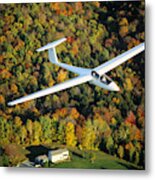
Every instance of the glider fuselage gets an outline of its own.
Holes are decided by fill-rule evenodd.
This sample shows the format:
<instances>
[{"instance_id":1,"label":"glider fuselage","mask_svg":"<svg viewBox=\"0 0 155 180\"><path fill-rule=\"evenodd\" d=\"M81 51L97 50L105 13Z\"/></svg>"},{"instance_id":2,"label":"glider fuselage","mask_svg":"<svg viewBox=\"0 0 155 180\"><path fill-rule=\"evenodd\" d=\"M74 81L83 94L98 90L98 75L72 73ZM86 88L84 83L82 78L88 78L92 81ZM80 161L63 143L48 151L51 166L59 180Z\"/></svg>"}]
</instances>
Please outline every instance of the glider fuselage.
<instances>
[{"instance_id":1,"label":"glider fuselage","mask_svg":"<svg viewBox=\"0 0 155 180\"><path fill-rule=\"evenodd\" d=\"M119 91L120 89L114 81L108 76L106 74L100 75L94 70L93 71L92 69L91 74L93 78L93 80L92 80L88 83L96 85L107 90L112 91Z\"/></svg>"}]
</instances>

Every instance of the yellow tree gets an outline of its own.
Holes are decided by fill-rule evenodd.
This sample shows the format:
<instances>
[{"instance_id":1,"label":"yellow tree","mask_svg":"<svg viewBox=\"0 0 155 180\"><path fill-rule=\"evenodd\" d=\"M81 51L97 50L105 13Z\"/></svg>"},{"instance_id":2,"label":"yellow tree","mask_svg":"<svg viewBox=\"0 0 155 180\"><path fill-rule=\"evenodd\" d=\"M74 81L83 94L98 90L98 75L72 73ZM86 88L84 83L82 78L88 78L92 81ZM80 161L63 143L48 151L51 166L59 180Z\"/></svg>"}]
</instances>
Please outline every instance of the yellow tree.
<instances>
[{"instance_id":1,"label":"yellow tree","mask_svg":"<svg viewBox=\"0 0 155 180\"><path fill-rule=\"evenodd\" d=\"M82 137L81 144L82 148L86 149L91 150L95 149L95 142L96 138L95 131L92 124L91 120L88 120L83 128L82 133Z\"/></svg>"},{"instance_id":2,"label":"yellow tree","mask_svg":"<svg viewBox=\"0 0 155 180\"><path fill-rule=\"evenodd\" d=\"M27 135L27 131L25 126L22 126L21 129L20 133L21 141L22 144L25 144L26 142L25 143Z\"/></svg>"},{"instance_id":3,"label":"yellow tree","mask_svg":"<svg viewBox=\"0 0 155 180\"><path fill-rule=\"evenodd\" d=\"M58 74L57 79L58 82L62 82L67 79L67 76L68 72L64 70L61 69Z\"/></svg>"},{"instance_id":4,"label":"yellow tree","mask_svg":"<svg viewBox=\"0 0 155 180\"><path fill-rule=\"evenodd\" d=\"M33 126L33 144L36 145L40 144L40 140L42 133L42 129L41 125L38 121L34 121Z\"/></svg>"},{"instance_id":5,"label":"yellow tree","mask_svg":"<svg viewBox=\"0 0 155 180\"><path fill-rule=\"evenodd\" d=\"M123 37L127 35L129 30L128 27L129 29L128 25L129 27L128 20L126 18L122 18L119 23L120 28L119 31L120 36Z\"/></svg>"},{"instance_id":6,"label":"yellow tree","mask_svg":"<svg viewBox=\"0 0 155 180\"><path fill-rule=\"evenodd\" d=\"M77 139L75 135L75 128L73 123L72 122L68 122L66 125L65 132L65 137L67 146L70 146L75 147L77 142Z\"/></svg>"},{"instance_id":7,"label":"yellow tree","mask_svg":"<svg viewBox=\"0 0 155 180\"><path fill-rule=\"evenodd\" d=\"M117 150L118 156L122 159L124 156L124 149L122 145L120 145Z\"/></svg>"},{"instance_id":8,"label":"yellow tree","mask_svg":"<svg viewBox=\"0 0 155 180\"><path fill-rule=\"evenodd\" d=\"M20 117L18 116L17 115L14 119L14 125L18 128L20 128L22 124L22 121Z\"/></svg>"},{"instance_id":9,"label":"yellow tree","mask_svg":"<svg viewBox=\"0 0 155 180\"><path fill-rule=\"evenodd\" d=\"M133 85L130 78L126 78L125 81L124 86L127 91L132 91L133 89Z\"/></svg>"},{"instance_id":10,"label":"yellow tree","mask_svg":"<svg viewBox=\"0 0 155 180\"><path fill-rule=\"evenodd\" d=\"M16 94L18 91L18 86L17 88L16 84L12 83L14 84L11 84L10 90L11 88L12 93Z\"/></svg>"},{"instance_id":11,"label":"yellow tree","mask_svg":"<svg viewBox=\"0 0 155 180\"><path fill-rule=\"evenodd\" d=\"M22 121L20 117L19 116L15 116L13 123L13 134L14 132L13 139L13 143L18 144L22 143L21 142L20 135L22 125Z\"/></svg>"}]
</instances>

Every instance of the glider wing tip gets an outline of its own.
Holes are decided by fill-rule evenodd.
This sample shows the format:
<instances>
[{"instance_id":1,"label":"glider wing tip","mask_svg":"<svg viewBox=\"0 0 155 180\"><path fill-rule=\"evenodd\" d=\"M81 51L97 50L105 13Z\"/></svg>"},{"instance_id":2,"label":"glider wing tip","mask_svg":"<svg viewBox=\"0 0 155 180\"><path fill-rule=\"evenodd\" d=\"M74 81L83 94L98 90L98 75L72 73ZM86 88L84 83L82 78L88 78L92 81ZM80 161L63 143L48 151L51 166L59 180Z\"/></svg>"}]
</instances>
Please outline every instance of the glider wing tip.
<instances>
[{"instance_id":1,"label":"glider wing tip","mask_svg":"<svg viewBox=\"0 0 155 180\"><path fill-rule=\"evenodd\" d=\"M40 52L42 50L39 48L35 50L38 52Z\"/></svg>"},{"instance_id":2,"label":"glider wing tip","mask_svg":"<svg viewBox=\"0 0 155 180\"><path fill-rule=\"evenodd\" d=\"M65 42L67 39L67 37L62 38L64 39Z\"/></svg>"},{"instance_id":3,"label":"glider wing tip","mask_svg":"<svg viewBox=\"0 0 155 180\"><path fill-rule=\"evenodd\" d=\"M13 101L9 102L6 104L9 106L14 106L15 104L14 105Z\"/></svg>"}]
</instances>

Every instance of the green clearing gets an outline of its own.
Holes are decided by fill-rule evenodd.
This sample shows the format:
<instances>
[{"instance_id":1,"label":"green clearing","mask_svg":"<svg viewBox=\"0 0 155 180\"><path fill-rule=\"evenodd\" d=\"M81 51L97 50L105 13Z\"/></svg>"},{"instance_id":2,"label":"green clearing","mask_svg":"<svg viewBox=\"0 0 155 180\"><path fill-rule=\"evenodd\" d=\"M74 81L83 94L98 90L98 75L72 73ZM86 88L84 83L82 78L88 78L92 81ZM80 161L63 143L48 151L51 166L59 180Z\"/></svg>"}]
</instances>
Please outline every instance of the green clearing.
<instances>
[{"instance_id":1,"label":"green clearing","mask_svg":"<svg viewBox=\"0 0 155 180\"><path fill-rule=\"evenodd\" d=\"M48 168L67 168L88 169L129 169L140 170L144 169L143 167L135 165L136 164L131 163L108 154L101 151L92 151L80 150L76 148L71 148L61 145L55 144L51 145L46 145L30 146L26 147L18 146L15 151L15 155L12 151L8 154L3 153L3 156L1 153L0 160L0 166L16 166L16 164L20 162L21 164L23 159L27 159L30 162L34 162L36 157L40 155L46 154L47 155L49 150L52 149L66 148L69 150L71 159L68 161L62 162L57 164L49 163L44 164L43 167ZM10 165L10 161L13 154L14 158ZM12 150L13 146L14 145L10 145ZM14 161L17 160L18 158L18 161Z\"/></svg>"},{"instance_id":2,"label":"green clearing","mask_svg":"<svg viewBox=\"0 0 155 180\"><path fill-rule=\"evenodd\" d=\"M64 162L57 164L50 164L47 166L45 167L60 168L70 168L87 169L134 169L141 170L144 168L134 165L136 164L131 163L113 156L112 156L100 151L82 151L78 150L74 151L72 150L69 152L73 152L71 154L71 160L66 162Z\"/></svg>"}]
</instances>

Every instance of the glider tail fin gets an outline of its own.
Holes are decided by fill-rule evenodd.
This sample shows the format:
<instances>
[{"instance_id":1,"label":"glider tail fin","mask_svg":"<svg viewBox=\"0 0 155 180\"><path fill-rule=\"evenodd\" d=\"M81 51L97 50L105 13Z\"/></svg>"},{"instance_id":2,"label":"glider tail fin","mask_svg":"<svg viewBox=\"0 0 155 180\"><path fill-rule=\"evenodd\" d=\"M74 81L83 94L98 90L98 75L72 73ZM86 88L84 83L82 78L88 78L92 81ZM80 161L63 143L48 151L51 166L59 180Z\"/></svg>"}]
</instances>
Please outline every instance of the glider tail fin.
<instances>
[{"instance_id":1,"label":"glider tail fin","mask_svg":"<svg viewBox=\"0 0 155 180\"><path fill-rule=\"evenodd\" d=\"M55 48L52 48L48 50L48 54L50 62L52 62L54 64L58 64L59 63L58 60Z\"/></svg>"},{"instance_id":2,"label":"glider tail fin","mask_svg":"<svg viewBox=\"0 0 155 180\"><path fill-rule=\"evenodd\" d=\"M48 50L49 54L49 59L52 63L57 64L58 64L58 59L56 53L55 47L62 43L63 42L67 40L66 38L62 38L62 39L57 40L51 43L49 43L46 45L36 50L38 51L38 52L46 50Z\"/></svg>"}]
</instances>

